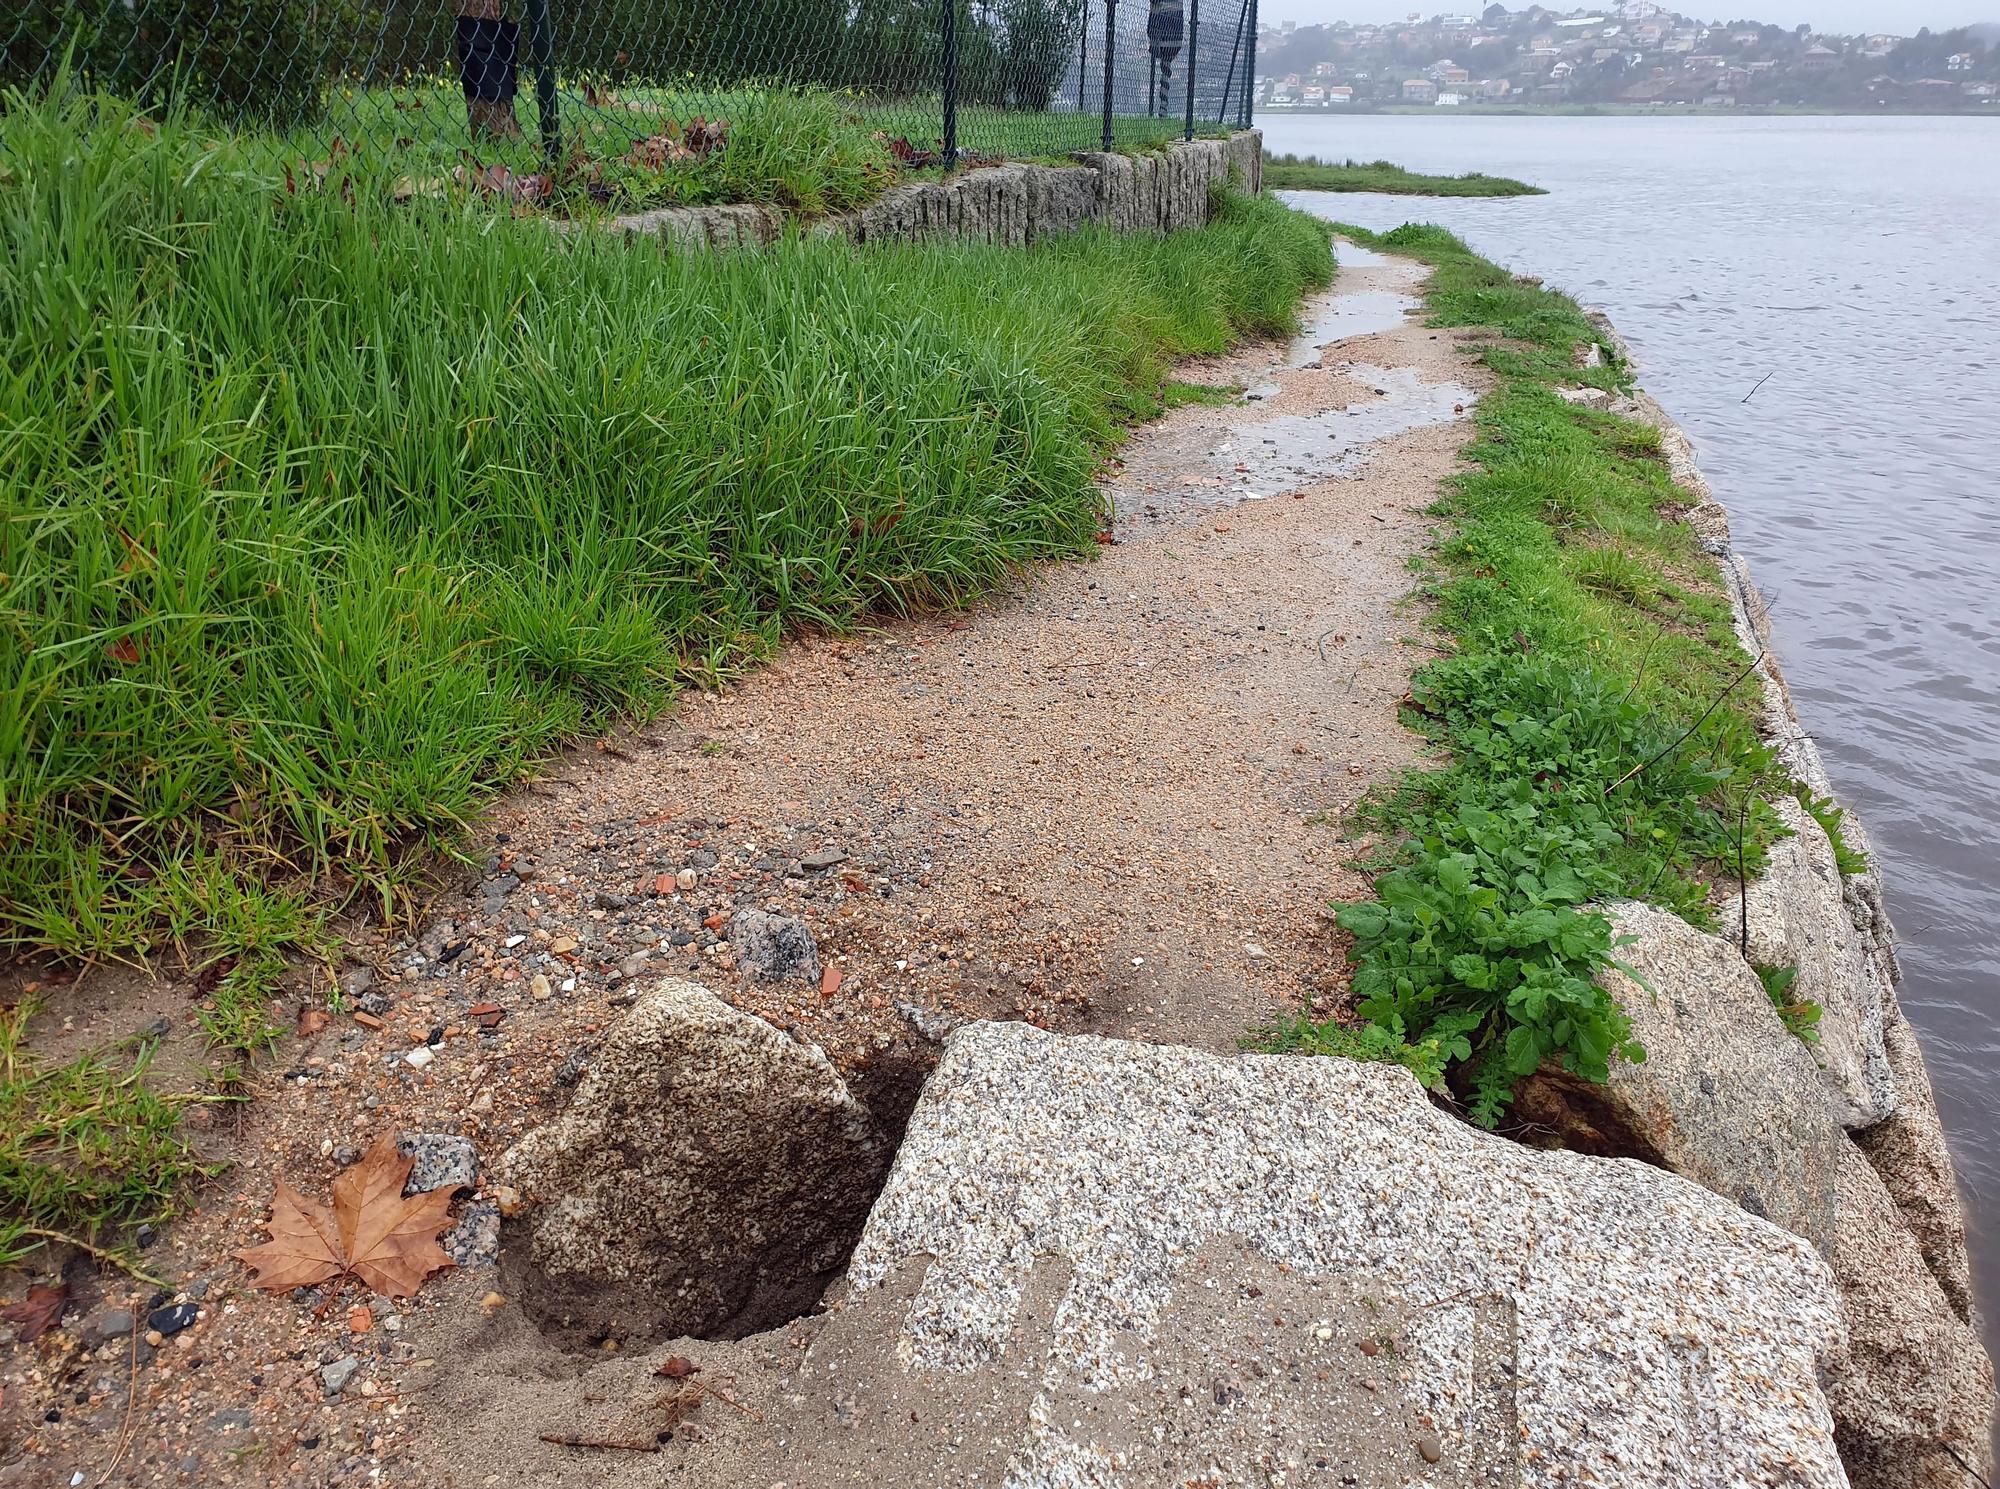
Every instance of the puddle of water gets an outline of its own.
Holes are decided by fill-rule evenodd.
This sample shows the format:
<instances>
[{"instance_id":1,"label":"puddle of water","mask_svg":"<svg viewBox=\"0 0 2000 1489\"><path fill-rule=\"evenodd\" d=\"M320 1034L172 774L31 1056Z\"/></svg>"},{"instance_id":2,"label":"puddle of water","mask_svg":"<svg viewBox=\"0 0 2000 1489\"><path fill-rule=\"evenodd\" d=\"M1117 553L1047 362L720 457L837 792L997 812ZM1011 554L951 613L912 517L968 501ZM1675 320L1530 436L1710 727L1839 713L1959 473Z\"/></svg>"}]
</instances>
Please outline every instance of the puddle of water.
<instances>
[{"instance_id":1,"label":"puddle of water","mask_svg":"<svg viewBox=\"0 0 2000 1489\"><path fill-rule=\"evenodd\" d=\"M1384 291L1364 291L1334 296L1301 335L1294 338L1288 350L1286 365L1297 370L1320 360L1323 348L1349 338L1382 333L1401 326L1407 314L1419 308L1419 301L1407 295Z\"/></svg>"},{"instance_id":2,"label":"puddle of water","mask_svg":"<svg viewBox=\"0 0 2000 1489\"><path fill-rule=\"evenodd\" d=\"M1189 451L1172 465L1181 485L1142 493L1126 489L1113 492L1118 517L1166 522L1248 501L1283 496L1331 478L1354 475L1367 465L1380 442L1419 428L1465 418L1477 397L1472 389L1458 382L1428 383L1413 369L1392 370L1354 362L1345 369L1353 380L1378 392L1367 401L1308 415L1286 415L1212 431L1202 449Z\"/></svg>"},{"instance_id":3,"label":"puddle of water","mask_svg":"<svg viewBox=\"0 0 2000 1489\"><path fill-rule=\"evenodd\" d=\"M1338 238L1335 243L1336 259L1340 266L1351 268L1376 268L1393 266L1397 261L1387 256L1361 246L1343 238Z\"/></svg>"},{"instance_id":4,"label":"puddle of water","mask_svg":"<svg viewBox=\"0 0 2000 1489\"><path fill-rule=\"evenodd\" d=\"M1460 382L1429 383L1412 369L1389 370L1355 362L1348 375L1380 393L1369 401L1315 414L1282 416L1235 429L1210 452L1215 463L1235 477L1235 491L1218 493L1224 501L1288 493L1335 476L1350 475L1366 464L1374 444L1416 429L1463 418L1477 396Z\"/></svg>"}]
</instances>

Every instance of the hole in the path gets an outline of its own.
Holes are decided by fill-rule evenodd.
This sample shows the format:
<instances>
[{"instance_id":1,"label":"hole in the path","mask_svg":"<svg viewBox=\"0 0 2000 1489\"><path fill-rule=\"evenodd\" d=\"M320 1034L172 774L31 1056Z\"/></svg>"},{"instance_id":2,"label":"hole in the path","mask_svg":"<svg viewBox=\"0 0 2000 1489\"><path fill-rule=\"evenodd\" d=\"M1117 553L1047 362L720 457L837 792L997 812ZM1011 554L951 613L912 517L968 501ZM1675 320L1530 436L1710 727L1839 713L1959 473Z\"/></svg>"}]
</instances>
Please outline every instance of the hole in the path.
<instances>
[{"instance_id":1,"label":"hole in the path","mask_svg":"<svg viewBox=\"0 0 2000 1489\"><path fill-rule=\"evenodd\" d=\"M898 1045L849 1073L849 1092L873 1121L865 1138L857 1132L852 1105L841 1115L812 1092L799 1099L788 1120L771 1120L774 1100L768 1087L749 1091L743 1112L709 1110L684 1122L658 1121L663 1143L674 1145L673 1162L628 1140L593 1149L564 1174L566 1195L505 1226L500 1285L554 1345L576 1352L641 1349L677 1337L734 1340L770 1330L817 1311L828 1287L841 1276L879 1191L936 1051ZM667 1224L656 1204L663 1176L671 1198L686 1202ZM643 1125L614 1110L605 1130L624 1133ZM573 1207L546 1226L546 1210Z\"/></svg>"}]
</instances>

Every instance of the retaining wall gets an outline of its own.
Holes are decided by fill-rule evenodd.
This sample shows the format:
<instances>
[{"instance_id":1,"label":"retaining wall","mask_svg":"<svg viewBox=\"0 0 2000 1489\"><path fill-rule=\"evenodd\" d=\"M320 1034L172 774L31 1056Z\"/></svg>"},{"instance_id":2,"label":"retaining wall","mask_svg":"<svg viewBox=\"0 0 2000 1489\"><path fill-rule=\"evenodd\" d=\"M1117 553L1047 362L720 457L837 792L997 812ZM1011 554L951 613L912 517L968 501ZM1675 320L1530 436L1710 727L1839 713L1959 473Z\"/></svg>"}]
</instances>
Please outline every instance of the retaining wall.
<instances>
[{"instance_id":1,"label":"retaining wall","mask_svg":"<svg viewBox=\"0 0 2000 1489\"><path fill-rule=\"evenodd\" d=\"M1099 223L1120 232L1171 231L1203 225L1208 219L1211 188L1232 182L1253 195L1261 186L1262 132L1247 129L1225 139L1176 142L1161 153L1134 155L1079 151L1072 166L1010 164L972 169L945 179L895 187L869 206L812 224L811 234L863 242L945 240L1023 246ZM611 219L603 226L628 236L720 247L752 246L772 241L785 229L786 216L774 207L739 205L663 208Z\"/></svg>"}]
</instances>

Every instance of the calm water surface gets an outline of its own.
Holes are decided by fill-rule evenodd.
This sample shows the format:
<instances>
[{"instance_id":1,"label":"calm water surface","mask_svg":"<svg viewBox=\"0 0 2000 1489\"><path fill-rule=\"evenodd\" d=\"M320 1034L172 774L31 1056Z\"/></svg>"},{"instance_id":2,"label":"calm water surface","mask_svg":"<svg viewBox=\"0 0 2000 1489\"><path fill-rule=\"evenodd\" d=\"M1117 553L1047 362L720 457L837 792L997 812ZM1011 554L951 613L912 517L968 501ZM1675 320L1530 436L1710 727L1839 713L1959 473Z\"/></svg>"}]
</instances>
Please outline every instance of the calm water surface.
<instances>
[{"instance_id":1,"label":"calm water surface","mask_svg":"<svg viewBox=\"0 0 2000 1489\"><path fill-rule=\"evenodd\" d=\"M1550 196L1480 202L1294 193L1298 205L1377 229L1415 217L1448 225L1484 254L1604 308L1635 349L1644 383L1687 429L1772 609L1784 668L1842 795L1862 816L1886 868L1891 908L1903 937L1903 1006L1921 1032L1976 1232L1974 1257L1988 1321L2000 1319L2000 811L2000 121L1980 119L1493 118L1444 116L1263 119L1272 151L1396 161L1415 170L1480 170L1528 179Z\"/></svg>"}]
</instances>

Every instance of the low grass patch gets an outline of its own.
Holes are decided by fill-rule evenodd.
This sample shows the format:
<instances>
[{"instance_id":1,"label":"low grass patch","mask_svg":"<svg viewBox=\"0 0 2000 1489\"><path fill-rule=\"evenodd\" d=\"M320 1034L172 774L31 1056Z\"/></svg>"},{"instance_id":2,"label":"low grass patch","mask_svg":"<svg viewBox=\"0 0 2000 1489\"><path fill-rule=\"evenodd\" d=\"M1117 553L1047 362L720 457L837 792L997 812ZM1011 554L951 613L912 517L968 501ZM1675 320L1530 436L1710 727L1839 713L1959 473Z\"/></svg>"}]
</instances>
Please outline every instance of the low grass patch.
<instances>
[{"instance_id":1,"label":"low grass patch","mask_svg":"<svg viewBox=\"0 0 2000 1489\"><path fill-rule=\"evenodd\" d=\"M25 1030L34 1008L25 1003L0 1012L0 1266L10 1265L48 1241L73 1241L90 1247L121 1234L125 1227L164 1216L188 1181L206 1172L176 1132L181 1109L193 1098L160 1096L144 1080L153 1048L144 1039L55 1066L37 1064L25 1047Z\"/></svg>"},{"instance_id":2,"label":"low grass patch","mask_svg":"<svg viewBox=\"0 0 2000 1489\"><path fill-rule=\"evenodd\" d=\"M1445 197L1505 197L1546 194L1544 189L1521 181L1474 172L1453 176L1416 173L1387 161L1330 163L1311 157L1266 155L1263 166L1263 184L1266 189L1358 192Z\"/></svg>"},{"instance_id":3,"label":"low grass patch","mask_svg":"<svg viewBox=\"0 0 2000 1489\"><path fill-rule=\"evenodd\" d=\"M264 998L289 959L328 956L327 913L360 898L397 914L413 867L451 847L467 818L561 741L765 652L788 625L844 627L871 613L958 605L1028 562L1093 554L1104 513L1094 471L1125 428L1172 397L1174 360L1294 327L1298 300L1333 272L1326 226L1273 202L1225 198L1209 228L1163 238L1089 232L1027 250L942 245L866 249L796 238L746 254L660 253L452 198L399 197L397 173L354 160L345 189L298 187L185 117L144 120L112 98L10 96L0 106L0 862L0 944L87 960L177 954L214 976L210 1036L246 1054L268 1038ZM41 1227L38 1186L0 1192Z\"/></svg>"},{"instance_id":4,"label":"low grass patch","mask_svg":"<svg viewBox=\"0 0 2000 1489\"><path fill-rule=\"evenodd\" d=\"M1573 300L1515 279L1437 227L1410 226L1360 240L1434 265L1427 299L1434 325L1483 328L1499 338L1479 350L1498 382L1480 404L1470 470L1451 485L1436 510L1448 523L1430 555L1421 587L1448 653L1416 675L1409 720L1438 743L1449 763L1413 771L1363 804L1357 821L1385 835L1373 900L1343 907L1338 919L1355 936L1355 1009L1365 1028L1302 1021L1271 1033L1275 1047L1395 1058L1460 1095L1475 1121L1497 1124L1519 1079L1547 1061L1601 1081L1615 1059L1643 1059L1623 1012L1595 978L1618 960L1611 922L1595 903L1615 896L1647 900L1710 927L1709 881L1760 870L1781 826L1769 799L1792 788L1757 729L1755 685L1717 572L1671 509L1678 500L1649 429L1557 397L1559 385L1625 386L1629 375L1618 365L1582 369L1577 353L1598 337ZM1811 1013L1786 1003L1787 1024L1809 1029Z\"/></svg>"}]
</instances>

